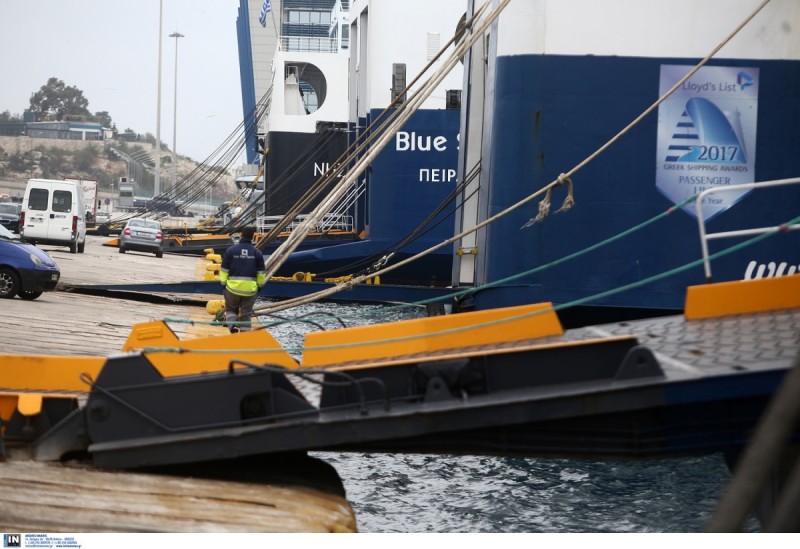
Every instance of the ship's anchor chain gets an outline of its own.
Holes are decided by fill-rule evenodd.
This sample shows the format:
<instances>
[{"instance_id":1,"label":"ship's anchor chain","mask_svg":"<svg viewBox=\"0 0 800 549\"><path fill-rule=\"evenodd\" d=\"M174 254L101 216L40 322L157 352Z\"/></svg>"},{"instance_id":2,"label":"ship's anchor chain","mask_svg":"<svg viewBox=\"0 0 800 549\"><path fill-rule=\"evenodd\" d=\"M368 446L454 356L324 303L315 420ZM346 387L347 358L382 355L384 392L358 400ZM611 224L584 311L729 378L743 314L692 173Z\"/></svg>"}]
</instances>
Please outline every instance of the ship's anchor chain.
<instances>
[{"instance_id":1,"label":"ship's anchor chain","mask_svg":"<svg viewBox=\"0 0 800 549\"><path fill-rule=\"evenodd\" d=\"M538 204L538 212L536 216L528 220L521 228L526 228L530 226L541 222L546 218L550 211L552 192L554 186L548 187L544 199ZM555 186L560 186L567 183L567 194L560 208L555 213L565 212L571 209L575 204L573 193L573 183L571 179L563 173L558 176Z\"/></svg>"}]
</instances>

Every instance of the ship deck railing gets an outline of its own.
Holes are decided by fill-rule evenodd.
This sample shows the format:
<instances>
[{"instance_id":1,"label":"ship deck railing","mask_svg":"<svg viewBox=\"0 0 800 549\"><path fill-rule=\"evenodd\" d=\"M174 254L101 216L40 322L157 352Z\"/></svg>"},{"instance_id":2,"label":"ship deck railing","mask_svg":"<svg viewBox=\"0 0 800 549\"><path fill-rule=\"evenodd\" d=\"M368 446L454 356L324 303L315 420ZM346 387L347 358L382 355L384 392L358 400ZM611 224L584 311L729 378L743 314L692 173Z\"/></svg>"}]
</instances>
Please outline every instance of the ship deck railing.
<instances>
[{"instance_id":1,"label":"ship deck railing","mask_svg":"<svg viewBox=\"0 0 800 549\"><path fill-rule=\"evenodd\" d=\"M314 228L314 232L324 233L332 231L353 232L354 228L354 220L352 215L332 214L326 214ZM259 216L256 223L258 232L263 233L271 231L284 216L276 215L278 216ZM296 229L302 223L308 219L308 214L299 214L284 230L284 232L290 232Z\"/></svg>"},{"instance_id":2,"label":"ship deck railing","mask_svg":"<svg viewBox=\"0 0 800 549\"><path fill-rule=\"evenodd\" d=\"M310 36L281 36L279 40L279 50L286 52L300 52L323 53L337 53L339 49L338 39L319 36L308 35Z\"/></svg>"},{"instance_id":3,"label":"ship deck railing","mask_svg":"<svg viewBox=\"0 0 800 549\"><path fill-rule=\"evenodd\" d=\"M714 187L705 190L699 193L696 198L696 208L706 281L711 283L712 277L708 244L709 240L757 235L771 231L784 230L788 231L800 229L800 223L794 224L753 228L730 231L724 231L713 233L706 233L705 220L702 211L702 205L707 202L707 196L716 193L741 191L788 185L795 185L800 184L800 178L791 178L789 179L775 180Z\"/></svg>"}]
</instances>

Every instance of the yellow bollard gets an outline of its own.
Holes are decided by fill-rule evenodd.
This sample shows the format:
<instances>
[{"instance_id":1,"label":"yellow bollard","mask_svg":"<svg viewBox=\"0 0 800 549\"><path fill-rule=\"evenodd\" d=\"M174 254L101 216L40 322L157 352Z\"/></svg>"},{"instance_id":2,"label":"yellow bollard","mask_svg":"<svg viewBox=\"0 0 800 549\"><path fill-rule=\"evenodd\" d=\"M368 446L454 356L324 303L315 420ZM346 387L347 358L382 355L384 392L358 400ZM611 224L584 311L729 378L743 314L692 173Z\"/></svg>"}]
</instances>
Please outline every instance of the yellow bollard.
<instances>
[{"instance_id":1,"label":"yellow bollard","mask_svg":"<svg viewBox=\"0 0 800 549\"><path fill-rule=\"evenodd\" d=\"M210 315L214 316L222 310L224 310L224 300L209 300L206 306L206 310Z\"/></svg>"},{"instance_id":2,"label":"yellow bollard","mask_svg":"<svg viewBox=\"0 0 800 549\"><path fill-rule=\"evenodd\" d=\"M314 274L309 272L296 272L291 278L295 281L309 282L313 281Z\"/></svg>"}]
</instances>

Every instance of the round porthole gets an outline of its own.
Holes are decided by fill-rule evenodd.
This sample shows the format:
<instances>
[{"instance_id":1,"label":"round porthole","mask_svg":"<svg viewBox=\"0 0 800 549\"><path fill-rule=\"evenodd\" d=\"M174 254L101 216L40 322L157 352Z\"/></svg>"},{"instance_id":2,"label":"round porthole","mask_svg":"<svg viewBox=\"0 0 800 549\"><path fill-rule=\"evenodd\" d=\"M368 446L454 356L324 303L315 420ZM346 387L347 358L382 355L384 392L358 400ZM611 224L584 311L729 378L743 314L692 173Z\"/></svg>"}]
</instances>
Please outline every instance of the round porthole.
<instances>
[{"instance_id":1,"label":"round porthole","mask_svg":"<svg viewBox=\"0 0 800 549\"><path fill-rule=\"evenodd\" d=\"M327 95L327 81L323 73L316 65L305 62L297 62L287 61L285 64L285 77L287 93L294 93L299 95L299 100L301 100L306 114L311 114L323 106Z\"/></svg>"}]
</instances>

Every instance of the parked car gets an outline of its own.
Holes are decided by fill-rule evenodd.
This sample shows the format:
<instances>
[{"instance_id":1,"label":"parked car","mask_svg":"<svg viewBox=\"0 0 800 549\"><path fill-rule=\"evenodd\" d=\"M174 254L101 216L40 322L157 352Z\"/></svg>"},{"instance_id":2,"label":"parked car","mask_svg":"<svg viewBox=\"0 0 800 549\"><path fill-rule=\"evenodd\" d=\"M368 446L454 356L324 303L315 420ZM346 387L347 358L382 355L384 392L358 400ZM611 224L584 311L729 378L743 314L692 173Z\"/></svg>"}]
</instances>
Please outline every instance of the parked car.
<instances>
[{"instance_id":1,"label":"parked car","mask_svg":"<svg viewBox=\"0 0 800 549\"><path fill-rule=\"evenodd\" d=\"M162 228L160 222L153 220L138 218L134 218L129 220L119 236L119 253L124 253L128 250L144 251L155 253L156 257L162 258L164 245Z\"/></svg>"},{"instance_id":2,"label":"parked car","mask_svg":"<svg viewBox=\"0 0 800 549\"><path fill-rule=\"evenodd\" d=\"M32 300L37 298L45 291L54 290L60 277L60 270L54 261L47 253L33 245L24 242L4 227L0 225L0 298L12 298L18 294L21 299Z\"/></svg>"},{"instance_id":3,"label":"parked car","mask_svg":"<svg viewBox=\"0 0 800 549\"><path fill-rule=\"evenodd\" d=\"M9 202L0 203L0 224L13 233L19 233L19 220L21 208L21 204Z\"/></svg>"}]
</instances>

